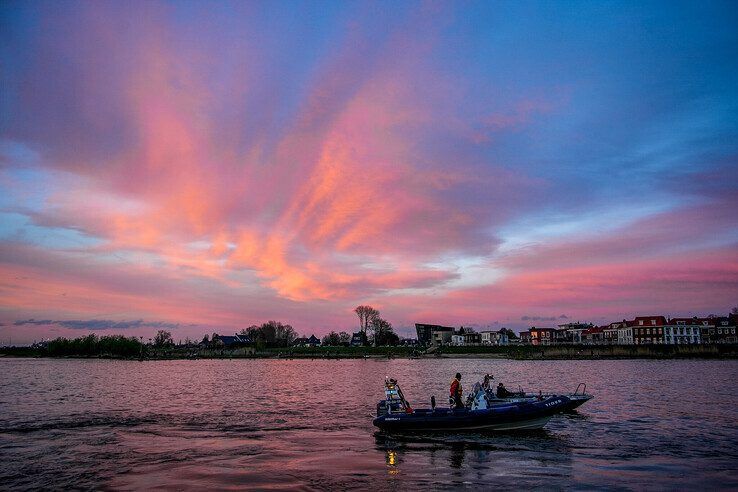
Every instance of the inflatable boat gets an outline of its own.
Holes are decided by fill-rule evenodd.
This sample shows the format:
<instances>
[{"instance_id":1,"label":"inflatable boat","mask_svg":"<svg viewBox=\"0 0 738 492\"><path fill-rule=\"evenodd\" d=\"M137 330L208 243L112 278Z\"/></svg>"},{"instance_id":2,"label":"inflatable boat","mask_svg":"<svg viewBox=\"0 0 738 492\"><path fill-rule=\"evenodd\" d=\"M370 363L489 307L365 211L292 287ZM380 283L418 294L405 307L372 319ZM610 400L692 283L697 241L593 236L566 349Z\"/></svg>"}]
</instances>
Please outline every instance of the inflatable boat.
<instances>
[{"instance_id":1,"label":"inflatable boat","mask_svg":"<svg viewBox=\"0 0 738 492\"><path fill-rule=\"evenodd\" d=\"M431 409L413 409L404 397L396 380L388 378L385 382L385 399L377 404L377 415L372 424L384 431L406 432L421 431L455 431L478 430L495 430L500 431L541 429L546 425L552 416L566 409L572 403L567 396L552 396L541 400L512 402L489 405L483 392L477 392L471 405L463 408L455 409L435 408L435 398L431 399Z\"/></svg>"},{"instance_id":2,"label":"inflatable boat","mask_svg":"<svg viewBox=\"0 0 738 492\"><path fill-rule=\"evenodd\" d=\"M491 389L486 389L487 399L490 405L495 405L509 403L526 402L524 401L533 402L557 396L565 396L569 401L563 411L571 411L575 409L593 398L593 395L586 393L586 384L581 382L573 393L551 394L540 394L528 393L521 391L500 397Z\"/></svg>"}]
</instances>

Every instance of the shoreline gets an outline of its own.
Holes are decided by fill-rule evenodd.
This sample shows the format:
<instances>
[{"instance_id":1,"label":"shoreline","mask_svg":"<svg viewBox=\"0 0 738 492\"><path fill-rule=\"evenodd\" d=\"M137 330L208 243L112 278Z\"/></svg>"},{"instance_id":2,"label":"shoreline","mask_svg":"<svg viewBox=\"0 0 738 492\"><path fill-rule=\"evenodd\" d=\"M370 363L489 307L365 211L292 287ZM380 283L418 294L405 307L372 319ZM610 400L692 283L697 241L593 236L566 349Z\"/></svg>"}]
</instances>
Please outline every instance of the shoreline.
<instances>
[{"instance_id":1,"label":"shoreline","mask_svg":"<svg viewBox=\"0 0 738 492\"><path fill-rule=\"evenodd\" d=\"M440 353L425 354L408 347L297 347L290 349L270 349L256 350L250 347L233 349L201 350L182 348L159 349L142 356L124 356L107 353L93 354L49 354L40 349L25 347L0 348L0 358L100 359L119 360L140 360L144 361L167 360L248 359L310 359L327 360L350 359L384 360L399 359L486 359L509 360L609 360L650 359L673 360L686 359L723 360L738 359L738 344L722 344L718 345L648 345L626 346L540 346L470 347L443 347Z\"/></svg>"}]
</instances>

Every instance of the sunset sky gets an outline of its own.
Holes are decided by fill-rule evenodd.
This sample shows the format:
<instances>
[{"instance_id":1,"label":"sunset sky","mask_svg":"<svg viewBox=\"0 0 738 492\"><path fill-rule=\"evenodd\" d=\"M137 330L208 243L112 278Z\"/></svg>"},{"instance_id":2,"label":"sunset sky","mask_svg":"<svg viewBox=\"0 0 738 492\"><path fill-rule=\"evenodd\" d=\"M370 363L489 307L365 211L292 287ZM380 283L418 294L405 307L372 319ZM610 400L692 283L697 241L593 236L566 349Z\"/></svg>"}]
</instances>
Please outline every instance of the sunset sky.
<instances>
[{"instance_id":1,"label":"sunset sky","mask_svg":"<svg viewBox=\"0 0 738 492\"><path fill-rule=\"evenodd\" d=\"M46 337L120 333L144 337L168 328L176 340L216 332L226 334L272 319L290 323L302 334L357 329L356 304L371 304L405 336L414 322L522 328L579 320L603 323L637 315L722 315L738 303L738 5L734 2L286 2L95 2L2 2L0 20L0 343L23 343Z\"/></svg>"}]
</instances>

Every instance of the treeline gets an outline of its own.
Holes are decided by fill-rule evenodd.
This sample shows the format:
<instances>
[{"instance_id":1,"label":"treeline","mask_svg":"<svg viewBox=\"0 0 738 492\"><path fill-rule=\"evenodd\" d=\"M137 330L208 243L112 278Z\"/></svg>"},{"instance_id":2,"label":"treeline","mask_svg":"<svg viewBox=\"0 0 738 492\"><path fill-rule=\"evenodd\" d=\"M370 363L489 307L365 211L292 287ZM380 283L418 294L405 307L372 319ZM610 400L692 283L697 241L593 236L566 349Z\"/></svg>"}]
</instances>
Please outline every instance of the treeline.
<instances>
[{"instance_id":1,"label":"treeline","mask_svg":"<svg viewBox=\"0 0 738 492\"><path fill-rule=\"evenodd\" d=\"M95 334L91 334L86 336L73 339L69 339L61 337L50 341L41 348L42 353L46 355L55 357L66 356L102 356L131 357L138 356L141 352L143 347L140 341L136 338L119 335L112 335L99 337Z\"/></svg>"},{"instance_id":2,"label":"treeline","mask_svg":"<svg viewBox=\"0 0 738 492\"><path fill-rule=\"evenodd\" d=\"M332 331L321 339L321 346L346 346L350 345L352 337L348 332L342 331L339 333Z\"/></svg>"},{"instance_id":3,"label":"treeline","mask_svg":"<svg viewBox=\"0 0 738 492\"><path fill-rule=\"evenodd\" d=\"M298 337L297 333L291 325L271 320L261 325L253 325L248 328L241 330L241 334L246 336L258 347L289 347Z\"/></svg>"}]
</instances>

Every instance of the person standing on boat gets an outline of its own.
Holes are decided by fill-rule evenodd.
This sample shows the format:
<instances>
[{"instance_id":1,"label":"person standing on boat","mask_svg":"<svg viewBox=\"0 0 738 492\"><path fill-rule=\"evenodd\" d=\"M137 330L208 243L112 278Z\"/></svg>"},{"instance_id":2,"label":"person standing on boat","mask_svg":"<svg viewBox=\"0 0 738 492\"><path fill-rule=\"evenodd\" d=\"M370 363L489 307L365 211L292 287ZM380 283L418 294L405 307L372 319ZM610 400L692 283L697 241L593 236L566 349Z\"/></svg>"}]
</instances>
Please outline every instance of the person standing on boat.
<instances>
[{"instance_id":1,"label":"person standing on boat","mask_svg":"<svg viewBox=\"0 0 738 492\"><path fill-rule=\"evenodd\" d=\"M460 381L461 379L461 374L457 373L454 379L451 383L450 390L450 399L453 403L453 408L457 409L464 408L462 400L463 389Z\"/></svg>"}]
</instances>

